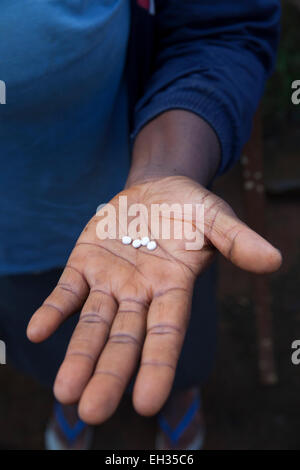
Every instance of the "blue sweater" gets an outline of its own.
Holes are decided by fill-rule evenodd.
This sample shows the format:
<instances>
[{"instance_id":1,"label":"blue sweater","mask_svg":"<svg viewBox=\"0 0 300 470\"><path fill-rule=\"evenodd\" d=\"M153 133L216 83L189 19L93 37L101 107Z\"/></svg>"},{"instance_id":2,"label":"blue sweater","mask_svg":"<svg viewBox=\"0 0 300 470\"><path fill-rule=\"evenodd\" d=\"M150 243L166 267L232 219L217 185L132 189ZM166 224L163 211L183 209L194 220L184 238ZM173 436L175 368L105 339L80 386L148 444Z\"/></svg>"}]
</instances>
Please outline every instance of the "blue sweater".
<instances>
[{"instance_id":1,"label":"blue sweater","mask_svg":"<svg viewBox=\"0 0 300 470\"><path fill-rule=\"evenodd\" d=\"M7 105L0 105L0 273L5 274L47 269L63 265L81 230L99 205L121 190L129 169L129 132L133 139L147 122L166 110L182 108L198 114L214 128L221 144L223 158L218 173L223 172L234 163L249 135L253 115L263 92L266 79L272 71L278 38L280 11L280 0L133 0L129 9L129 0L88 0L84 2L72 0L26 0L2 0L0 8L0 79L7 83ZM127 129L129 110L131 130ZM138 4L149 7L152 14ZM127 88L124 75L126 70Z\"/></svg>"}]
</instances>

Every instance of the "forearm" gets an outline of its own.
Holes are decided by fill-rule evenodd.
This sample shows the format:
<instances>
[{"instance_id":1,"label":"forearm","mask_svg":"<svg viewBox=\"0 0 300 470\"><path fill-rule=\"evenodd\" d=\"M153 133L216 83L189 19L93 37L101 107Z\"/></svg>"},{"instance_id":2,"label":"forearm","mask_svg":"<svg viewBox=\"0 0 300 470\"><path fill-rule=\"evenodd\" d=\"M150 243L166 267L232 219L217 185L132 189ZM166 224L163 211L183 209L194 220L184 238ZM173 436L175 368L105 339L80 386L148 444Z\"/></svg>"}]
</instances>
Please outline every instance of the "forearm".
<instances>
[{"instance_id":1,"label":"forearm","mask_svg":"<svg viewBox=\"0 0 300 470\"><path fill-rule=\"evenodd\" d=\"M132 163L126 186L167 176L181 175L189 177L206 186L211 182L217 171L220 162L221 152L218 139L213 129L202 119L194 113L182 110L171 110L160 115L147 124L140 132L136 138L133 149Z\"/></svg>"}]
</instances>

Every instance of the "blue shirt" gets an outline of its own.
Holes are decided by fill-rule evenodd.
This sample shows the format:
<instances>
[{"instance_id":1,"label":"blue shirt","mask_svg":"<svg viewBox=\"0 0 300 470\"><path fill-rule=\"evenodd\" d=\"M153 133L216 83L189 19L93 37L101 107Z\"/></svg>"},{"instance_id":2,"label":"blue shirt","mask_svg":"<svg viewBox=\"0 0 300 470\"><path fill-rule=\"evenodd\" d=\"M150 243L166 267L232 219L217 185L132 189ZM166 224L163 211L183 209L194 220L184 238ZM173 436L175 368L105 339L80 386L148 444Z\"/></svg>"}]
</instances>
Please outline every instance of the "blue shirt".
<instances>
[{"instance_id":1,"label":"blue shirt","mask_svg":"<svg viewBox=\"0 0 300 470\"><path fill-rule=\"evenodd\" d=\"M130 24L130 8L128 0L25 0L2 0L0 8L0 77L7 85L7 103L0 106L0 216L0 273L5 274L47 269L64 264L79 234L100 203L106 202L121 189L128 173L129 161L127 93L124 77L124 70Z\"/></svg>"}]
</instances>

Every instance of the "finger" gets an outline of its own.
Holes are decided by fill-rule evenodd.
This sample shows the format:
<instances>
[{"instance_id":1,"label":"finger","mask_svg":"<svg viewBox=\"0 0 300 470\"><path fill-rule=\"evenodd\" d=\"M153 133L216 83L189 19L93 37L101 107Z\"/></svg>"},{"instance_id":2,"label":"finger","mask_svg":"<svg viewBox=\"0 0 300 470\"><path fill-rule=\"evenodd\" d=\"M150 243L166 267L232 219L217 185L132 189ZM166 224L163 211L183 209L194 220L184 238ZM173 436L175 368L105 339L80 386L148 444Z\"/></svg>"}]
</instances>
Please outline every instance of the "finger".
<instances>
[{"instance_id":1,"label":"finger","mask_svg":"<svg viewBox=\"0 0 300 470\"><path fill-rule=\"evenodd\" d=\"M84 392L79 405L79 414L84 421L90 424L98 424L104 421L110 417L116 409L119 403L127 385L135 370L140 353L145 333L146 325L146 321L147 305L143 302L128 300L123 300L120 304L119 309L112 327L109 339L99 359L94 375L87 386Z\"/></svg>"},{"instance_id":2,"label":"finger","mask_svg":"<svg viewBox=\"0 0 300 470\"><path fill-rule=\"evenodd\" d=\"M134 388L133 397L134 406L137 412L145 416L156 414L161 408L168 397L174 380L177 363L184 339L189 317L190 307L191 291L179 288L170 290L164 294L157 297L153 300L149 310L147 324L147 334L142 354L141 362Z\"/></svg>"},{"instance_id":3,"label":"finger","mask_svg":"<svg viewBox=\"0 0 300 470\"><path fill-rule=\"evenodd\" d=\"M79 270L74 267L67 265L62 274L56 287L32 317L27 328L27 335L29 339L34 342L39 342L44 340L50 336L67 317L79 310L80 310L89 292L89 287L84 277Z\"/></svg>"},{"instance_id":4,"label":"finger","mask_svg":"<svg viewBox=\"0 0 300 470\"><path fill-rule=\"evenodd\" d=\"M281 253L267 241L251 229L239 219L226 203L219 204L213 203L212 210L206 210L205 215L205 233L207 237L216 248L229 260L237 266L248 271L256 273L264 273L276 271L280 267L282 260Z\"/></svg>"},{"instance_id":5,"label":"finger","mask_svg":"<svg viewBox=\"0 0 300 470\"><path fill-rule=\"evenodd\" d=\"M85 387L93 372L96 363L106 341L110 331L112 323L117 311L117 303L114 297L108 293L94 289L91 292L84 306L78 323L74 331L68 347L66 355L57 375L54 387L54 393L59 402L66 404L78 402Z\"/></svg>"}]
</instances>

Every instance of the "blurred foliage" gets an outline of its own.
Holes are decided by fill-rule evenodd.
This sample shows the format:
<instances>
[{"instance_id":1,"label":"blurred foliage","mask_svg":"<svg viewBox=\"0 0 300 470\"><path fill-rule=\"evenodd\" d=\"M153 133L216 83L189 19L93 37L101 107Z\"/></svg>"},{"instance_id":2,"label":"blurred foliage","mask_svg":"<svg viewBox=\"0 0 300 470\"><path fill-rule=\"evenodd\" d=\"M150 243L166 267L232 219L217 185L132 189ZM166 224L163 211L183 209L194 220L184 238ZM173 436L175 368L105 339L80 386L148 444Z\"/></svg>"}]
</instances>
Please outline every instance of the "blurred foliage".
<instances>
[{"instance_id":1,"label":"blurred foliage","mask_svg":"<svg viewBox=\"0 0 300 470\"><path fill-rule=\"evenodd\" d=\"M277 133L280 128L281 132L286 127L298 123L300 126L300 106L295 106L291 101L292 90L291 85L294 80L300 80L300 2L296 5L286 0L282 2L283 6L282 27L281 39L278 54L276 69L267 86L263 104L264 118L264 127L267 135L271 135Z\"/></svg>"}]
</instances>

